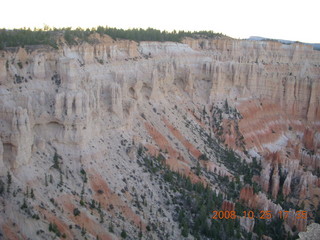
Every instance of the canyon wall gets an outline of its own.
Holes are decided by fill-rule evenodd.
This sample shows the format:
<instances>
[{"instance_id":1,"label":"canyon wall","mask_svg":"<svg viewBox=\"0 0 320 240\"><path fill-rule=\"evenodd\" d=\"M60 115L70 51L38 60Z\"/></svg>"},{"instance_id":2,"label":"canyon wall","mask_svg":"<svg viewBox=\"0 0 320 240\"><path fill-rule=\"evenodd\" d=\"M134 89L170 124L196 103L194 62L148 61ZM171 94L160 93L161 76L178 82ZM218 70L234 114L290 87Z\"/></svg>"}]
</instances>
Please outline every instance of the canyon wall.
<instances>
[{"instance_id":1,"label":"canyon wall","mask_svg":"<svg viewBox=\"0 0 320 240\"><path fill-rule=\"evenodd\" d=\"M133 110L138 103L150 98L156 100L167 96L168 92L178 89L185 91L193 101L201 105L212 104L226 99L237 104L243 99L253 98L274 103L283 114L312 122L318 122L320 118L319 97L320 54L310 46L299 44L286 45L276 42L266 42L223 39L224 40L185 39L183 44L167 42L144 42L138 43L125 40L115 41L107 36L93 35L97 43L91 45L87 43L71 47L64 45L58 50L29 47L2 51L0 60L1 112L1 139L3 147L3 161L13 167L28 162L32 146L36 147L38 142L52 137L58 142L79 144L88 142L90 135L96 135L103 120L108 128L116 128L127 125ZM52 131L42 131L43 125L48 125ZM26 153L23 161L20 156L22 152ZM247 131L242 127L245 136ZM252 117L255 112L249 112Z\"/></svg>"},{"instance_id":2,"label":"canyon wall","mask_svg":"<svg viewBox=\"0 0 320 240\"><path fill-rule=\"evenodd\" d=\"M40 153L46 156L58 152L78 167L85 161L91 164L98 159L97 167L102 171L111 166L102 162L109 156L118 161L113 152L121 151L119 146L107 147L106 138L113 142L119 136L128 135L126 140L145 146L152 155L158 155L161 151L168 155L165 161L171 168L188 176L194 181L209 182L205 177L200 177L192 172L192 164L197 160L209 172L231 179L235 178L230 170L218 161L217 153L207 150L207 142L195 137L194 130L181 123L187 118L210 136L216 136L223 148L235 150L244 161L251 162L255 159L263 165L259 176L255 176L252 181L259 184L263 193L257 194L247 185L240 193L240 199L250 207L262 210L268 209L275 213L283 208L273 202L285 199L296 205L310 207L317 206L320 201L320 108L320 53L309 46L297 43L289 45L273 42L226 39L184 39L183 43L165 42L137 42L126 40L114 40L110 37L94 34L90 37L92 44L86 43L70 46L62 40L57 50L44 46L26 46L22 48L11 48L0 52L0 176L4 177L8 171L20 171L25 168L37 168ZM122 150L130 157L118 174L129 175L135 152L133 148ZM306 228L307 221L296 222L290 218L286 223L292 228L296 226L299 231ZM253 229L254 221L242 219L242 224L249 232ZM222 209L234 209L234 202L225 201ZM208 162L198 160L209 156Z\"/></svg>"},{"instance_id":3,"label":"canyon wall","mask_svg":"<svg viewBox=\"0 0 320 240\"><path fill-rule=\"evenodd\" d=\"M205 40L185 39L183 44L167 42L163 43L153 42L114 41L107 36L102 37L94 35L98 43L91 45L87 43L71 47L64 45L58 50L46 48L22 48L2 51L0 60L1 112L2 119L1 138L4 151L2 159L5 163L10 162L10 166L18 166L29 160L32 146L49 138L59 142L76 144L85 143L98 132L102 122L108 121L107 128L116 128L128 124L133 108L141 101L166 97L169 91L184 90L196 103L205 105L226 99L236 102L240 99L251 97L270 100L279 106L285 114L317 123L320 119L319 100L320 55L318 51L313 51L311 46L299 44L286 45L275 42L244 41L227 39L221 40ZM51 131L42 131L43 125L48 125ZM22 161L20 156L22 152L27 153Z\"/></svg>"}]
</instances>

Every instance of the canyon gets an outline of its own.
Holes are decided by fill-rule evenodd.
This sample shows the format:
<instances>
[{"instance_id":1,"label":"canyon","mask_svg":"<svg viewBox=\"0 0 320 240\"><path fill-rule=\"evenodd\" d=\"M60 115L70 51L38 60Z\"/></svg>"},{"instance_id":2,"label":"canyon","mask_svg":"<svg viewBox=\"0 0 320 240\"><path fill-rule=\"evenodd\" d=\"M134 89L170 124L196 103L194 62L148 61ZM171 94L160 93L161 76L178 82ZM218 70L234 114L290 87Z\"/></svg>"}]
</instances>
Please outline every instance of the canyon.
<instances>
[{"instance_id":1,"label":"canyon","mask_svg":"<svg viewBox=\"0 0 320 240\"><path fill-rule=\"evenodd\" d=\"M178 223L173 191L140 165L141 155L161 159L162 164L174 172L190 178L193 184L202 183L224 199L223 204L215 209L232 210L239 202L250 209L271 211L274 219L281 210L290 211L289 217L284 219L283 228L292 235L304 231L320 212L320 52L307 45L296 43L290 45L272 41L255 41L224 38L217 39L185 38L182 43L137 41L114 39L106 35L91 34L91 43L86 42L70 45L62 38L57 49L47 46L27 46L0 50L0 179L5 187L0 197L0 239L50 239L54 235L47 226L54 222L58 230L68 239L82 239L84 235L88 239L120 239L124 228L130 239L182 239L181 227ZM245 232L254 232L255 219L240 218L240 225ZM228 195L230 182L240 188L235 196ZM305 210L308 214L307 219L297 219L297 210ZM238 174L239 166L255 166L245 169L250 177ZM87 206L92 201L100 204L99 212ZM26 200L29 211L24 210L21 206ZM198 239L190 233L186 239ZM34 198L28 197L32 188ZM6 181L9 175L13 183ZM74 214L77 208L82 214ZM223 156L230 156L226 161Z\"/></svg>"}]
</instances>

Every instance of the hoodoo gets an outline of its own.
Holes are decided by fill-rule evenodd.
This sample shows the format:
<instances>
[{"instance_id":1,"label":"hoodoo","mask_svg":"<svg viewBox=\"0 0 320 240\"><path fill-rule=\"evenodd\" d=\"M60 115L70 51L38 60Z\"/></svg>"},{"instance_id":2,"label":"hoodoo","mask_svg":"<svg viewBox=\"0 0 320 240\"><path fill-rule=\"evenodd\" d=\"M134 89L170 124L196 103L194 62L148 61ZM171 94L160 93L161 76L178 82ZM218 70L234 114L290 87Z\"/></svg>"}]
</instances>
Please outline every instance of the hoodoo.
<instances>
[{"instance_id":1,"label":"hoodoo","mask_svg":"<svg viewBox=\"0 0 320 240\"><path fill-rule=\"evenodd\" d=\"M56 48L44 45L6 48L0 52L0 239L50 239L55 236L68 239L118 239L126 233L129 239L181 239L188 236L192 239L247 239L250 234L261 237L272 237L280 231L282 240L306 230L308 223L319 222L320 206L320 52L307 45L299 43L285 44L274 41L237 40L229 38L184 38L182 42L166 42L121 40L97 33L91 35L88 41L70 44L61 36ZM268 211L271 219L245 217L243 211L248 209L257 212ZM227 212L233 212L238 218L226 220ZM224 211L216 219L211 215L212 211ZM278 215L286 211L287 215Z\"/></svg>"}]
</instances>

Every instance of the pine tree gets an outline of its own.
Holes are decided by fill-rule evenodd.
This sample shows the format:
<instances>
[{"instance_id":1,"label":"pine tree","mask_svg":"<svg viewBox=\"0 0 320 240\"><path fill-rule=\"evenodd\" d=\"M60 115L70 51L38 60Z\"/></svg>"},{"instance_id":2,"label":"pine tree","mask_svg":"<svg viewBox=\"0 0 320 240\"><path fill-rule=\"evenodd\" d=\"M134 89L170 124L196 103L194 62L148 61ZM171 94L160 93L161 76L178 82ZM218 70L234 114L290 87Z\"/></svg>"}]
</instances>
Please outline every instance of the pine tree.
<instances>
[{"instance_id":1,"label":"pine tree","mask_svg":"<svg viewBox=\"0 0 320 240\"><path fill-rule=\"evenodd\" d=\"M31 197L33 199L35 199L33 188L31 188L30 198Z\"/></svg>"},{"instance_id":2,"label":"pine tree","mask_svg":"<svg viewBox=\"0 0 320 240\"><path fill-rule=\"evenodd\" d=\"M228 115L229 111L229 107L227 99L226 98L224 107L225 109L225 113L227 113Z\"/></svg>"},{"instance_id":3,"label":"pine tree","mask_svg":"<svg viewBox=\"0 0 320 240\"><path fill-rule=\"evenodd\" d=\"M103 223L104 221L104 215L102 211L99 211L100 221L100 223Z\"/></svg>"},{"instance_id":4,"label":"pine tree","mask_svg":"<svg viewBox=\"0 0 320 240\"><path fill-rule=\"evenodd\" d=\"M28 207L26 201L25 197L24 199L23 197L23 205L22 203L21 209L24 209Z\"/></svg>"},{"instance_id":5,"label":"pine tree","mask_svg":"<svg viewBox=\"0 0 320 240\"><path fill-rule=\"evenodd\" d=\"M84 225L81 230L81 234L83 237L86 233L86 228L85 230Z\"/></svg>"},{"instance_id":6,"label":"pine tree","mask_svg":"<svg viewBox=\"0 0 320 240\"><path fill-rule=\"evenodd\" d=\"M114 233L113 224L114 223L110 222L109 227L110 228L108 228L110 233Z\"/></svg>"},{"instance_id":7,"label":"pine tree","mask_svg":"<svg viewBox=\"0 0 320 240\"><path fill-rule=\"evenodd\" d=\"M188 237L189 231L189 230L188 226L185 222L182 227L181 234L183 237Z\"/></svg>"},{"instance_id":8,"label":"pine tree","mask_svg":"<svg viewBox=\"0 0 320 240\"><path fill-rule=\"evenodd\" d=\"M52 167L60 171L60 167L59 158L60 157L57 153L56 151L53 158L53 161L54 163Z\"/></svg>"},{"instance_id":9,"label":"pine tree","mask_svg":"<svg viewBox=\"0 0 320 240\"><path fill-rule=\"evenodd\" d=\"M139 239L142 239L142 224L140 220L140 230L138 235Z\"/></svg>"},{"instance_id":10,"label":"pine tree","mask_svg":"<svg viewBox=\"0 0 320 240\"><path fill-rule=\"evenodd\" d=\"M4 182L0 179L0 195L2 195L2 194L5 190L5 186Z\"/></svg>"},{"instance_id":11,"label":"pine tree","mask_svg":"<svg viewBox=\"0 0 320 240\"><path fill-rule=\"evenodd\" d=\"M197 162L196 173L197 176L200 176L201 170L200 164L201 163Z\"/></svg>"},{"instance_id":12,"label":"pine tree","mask_svg":"<svg viewBox=\"0 0 320 240\"><path fill-rule=\"evenodd\" d=\"M47 188L48 185L47 174L45 172L45 185Z\"/></svg>"},{"instance_id":13,"label":"pine tree","mask_svg":"<svg viewBox=\"0 0 320 240\"><path fill-rule=\"evenodd\" d=\"M49 232L52 232L53 230L53 226L51 222L49 224Z\"/></svg>"},{"instance_id":14,"label":"pine tree","mask_svg":"<svg viewBox=\"0 0 320 240\"><path fill-rule=\"evenodd\" d=\"M12 177L9 171L7 171L7 192L10 193L10 188L12 181Z\"/></svg>"},{"instance_id":15,"label":"pine tree","mask_svg":"<svg viewBox=\"0 0 320 240\"><path fill-rule=\"evenodd\" d=\"M61 170L60 173L60 179L59 186L61 187L63 184L63 178Z\"/></svg>"},{"instance_id":16,"label":"pine tree","mask_svg":"<svg viewBox=\"0 0 320 240\"><path fill-rule=\"evenodd\" d=\"M124 228L123 230L122 228L121 236L124 240L127 236L127 234Z\"/></svg>"},{"instance_id":17,"label":"pine tree","mask_svg":"<svg viewBox=\"0 0 320 240\"><path fill-rule=\"evenodd\" d=\"M84 194L84 182L83 184L81 192L82 197Z\"/></svg>"},{"instance_id":18,"label":"pine tree","mask_svg":"<svg viewBox=\"0 0 320 240\"><path fill-rule=\"evenodd\" d=\"M84 204L83 198L84 192L84 184L83 182L82 191L81 189L80 203L83 207Z\"/></svg>"},{"instance_id":19,"label":"pine tree","mask_svg":"<svg viewBox=\"0 0 320 240\"><path fill-rule=\"evenodd\" d=\"M29 196L29 190L28 185L26 191L25 195L28 199Z\"/></svg>"},{"instance_id":20,"label":"pine tree","mask_svg":"<svg viewBox=\"0 0 320 240\"><path fill-rule=\"evenodd\" d=\"M93 198L89 206L91 209L95 209L96 205L95 207L96 203L94 199Z\"/></svg>"}]
</instances>

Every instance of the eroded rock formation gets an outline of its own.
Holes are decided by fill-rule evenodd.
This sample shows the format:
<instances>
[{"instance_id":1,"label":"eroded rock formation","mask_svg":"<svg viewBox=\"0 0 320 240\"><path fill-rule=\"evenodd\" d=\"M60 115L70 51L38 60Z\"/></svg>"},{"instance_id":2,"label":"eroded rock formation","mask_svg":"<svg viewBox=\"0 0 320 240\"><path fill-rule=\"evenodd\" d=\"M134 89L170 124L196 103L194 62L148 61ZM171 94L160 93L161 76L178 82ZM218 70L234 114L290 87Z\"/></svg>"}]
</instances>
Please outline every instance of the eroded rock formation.
<instances>
[{"instance_id":1,"label":"eroded rock formation","mask_svg":"<svg viewBox=\"0 0 320 240\"><path fill-rule=\"evenodd\" d=\"M309 46L297 43L289 45L273 42L264 42L227 39L185 39L183 43L161 42L136 42L125 40L114 40L107 36L91 35L91 43L68 46L63 40L57 50L46 47L27 47L1 51L0 64L0 176L4 178L8 171L15 173L15 180L25 186L39 187L36 194L39 201L48 202L40 181L47 173L60 177L52 170L58 167L68 183L88 177L94 189L86 192L86 197L101 201L102 207L113 216L116 210L131 220L130 230L132 234L139 228L144 228L152 218L158 219L163 229L176 228L172 233L177 240L181 235L169 210L159 211L152 206L162 206L165 210L165 200L157 193L158 189L141 169L136 160L138 146L142 146L169 166L173 170L190 177L193 182L202 182L219 192L222 188L205 174L200 174L205 171L232 181L238 177L220 161L220 151L231 148L246 162L258 161L262 167L261 172L250 180L261 186L261 192L255 192L251 185L246 185L240 192L239 199L232 202L224 200L222 210L235 210L234 202L239 201L254 209L271 211L274 216L283 209L281 205L284 200L313 212L320 201L320 125L319 93L320 89L320 53ZM67 189L57 201L70 215L58 226L62 229L71 222L79 225L90 222L90 235L96 232L96 220L84 214L81 218L70 217L80 197ZM294 214L285 223L291 228L296 227L300 232L306 228L307 220L298 220ZM152 211L139 214L133 199L147 199ZM253 231L255 221L241 218L240 223L248 232ZM39 213L52 221L59 221L53 214L40 208ZM28 227L20 230L27 236L35 236ZM19 218L18 208L9 219ZM81 192L80 186L74 183L70 186ZM61 162L59 166L53 165L51 158ZM70 230L66 230L69 236L78 236ZM136 187L141 193L142 198L134 191ZM118 226L125 224L119 217ZM101 194L106 194L109 198L103 198ZM1 226L8 226L0 221ZM59 212L60 217L65 215Z\"/></svg>"}]
</instances>

